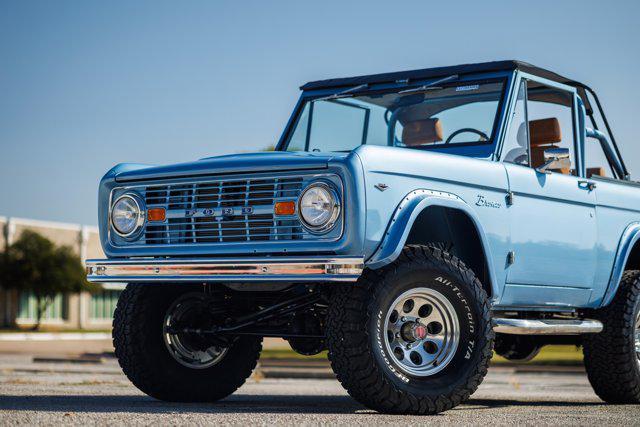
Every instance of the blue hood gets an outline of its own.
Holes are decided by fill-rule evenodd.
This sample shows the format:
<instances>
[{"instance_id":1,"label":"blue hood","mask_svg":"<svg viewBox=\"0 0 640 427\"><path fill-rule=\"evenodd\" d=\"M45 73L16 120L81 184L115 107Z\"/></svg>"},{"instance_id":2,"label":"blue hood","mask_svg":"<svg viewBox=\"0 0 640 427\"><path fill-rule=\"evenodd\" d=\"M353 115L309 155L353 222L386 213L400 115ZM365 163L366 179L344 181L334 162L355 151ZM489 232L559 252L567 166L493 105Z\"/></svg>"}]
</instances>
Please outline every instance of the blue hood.
<instances>
[{"instance_id":1,"label":"blue hood","mask_svg":"<svg viewBox=\"0 0 640 427\"><path fill-rule=\"evenodd\" d=\"M330 160L336 157L345 157L348 153L319 153L297 152L260 152L242 154L228 155L206 158L197 161L163 166L141 165L120 165L120 172L116 173L115 180L120 182L190 176L227 174L253 172L264 172L286 170L326 169Z\"/></svg>"}]
</instances>

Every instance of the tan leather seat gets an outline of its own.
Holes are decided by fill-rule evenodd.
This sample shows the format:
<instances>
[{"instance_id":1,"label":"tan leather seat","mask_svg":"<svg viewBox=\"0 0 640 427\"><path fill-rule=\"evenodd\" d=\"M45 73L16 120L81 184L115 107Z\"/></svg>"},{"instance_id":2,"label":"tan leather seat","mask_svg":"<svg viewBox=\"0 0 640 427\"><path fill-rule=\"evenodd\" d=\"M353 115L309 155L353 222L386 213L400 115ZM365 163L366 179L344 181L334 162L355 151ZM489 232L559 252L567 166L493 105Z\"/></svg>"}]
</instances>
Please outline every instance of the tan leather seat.
<instances>
[{"instance_id":1,"label":"tan leather seat","mask_svg":"<svg viewBox=\"0 0 640 427\"><path fill-rule=\"evenodd\" d=\"M418 146L432 144L443 140L443 134L442 125L439 119L431 119L427 119L410 121L403 124L402 137L402 142L407 146Z\"/></svg>"},{"instance_id":2,"label":"tan leather seat","mask_svg":"<svg viewBox=\"0 0 640 427\"><path fill-rule=\"evenodd\" d=\"M590 177L594 176L606 177L605 167L593 167L591 168L587 168L586 173L587 171L587 178L592 178Z\"/></svg>"},{"instance_id":3,"label":"tan leather seat","mask_svg":"<svg viewBox=\"0 0 640 427\"><path fill-rule=\"evenodd\" d=\"M545 165L544 151L551 148L558 148L558 144L562 141L562 134L560 124L557 118L548 118L530 121L529 125L531 152L531 164L534 169ZM571 167L557 171L563 174L571 175Z\"/></svg>"}]
</instances>

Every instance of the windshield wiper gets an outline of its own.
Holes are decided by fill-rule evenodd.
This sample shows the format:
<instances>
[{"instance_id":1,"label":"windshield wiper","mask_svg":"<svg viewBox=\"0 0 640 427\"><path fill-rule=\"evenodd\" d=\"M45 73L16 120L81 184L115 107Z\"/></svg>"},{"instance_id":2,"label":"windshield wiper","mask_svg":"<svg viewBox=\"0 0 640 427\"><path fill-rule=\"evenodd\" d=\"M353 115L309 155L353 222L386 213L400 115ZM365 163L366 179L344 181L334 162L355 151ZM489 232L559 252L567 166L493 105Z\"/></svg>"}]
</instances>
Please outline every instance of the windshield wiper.
<instances>
[{"instance_id":1,"label":"windshield wiper","mask_svg":"<svg viewBox=\"0 0 640 427\"><path fill-rule=\"evenodd\" d=\"M362 84L331 95L319 98L313 101L322 101L338 99L343 98L350 97L354 96L354 92L364 89L368 88L369 84Z\"/></svg>"},{"instance_id":2,"label":"windshield wiper","mask_svg":"<svg viewBox=\"0 0 640 427\"><path fill-rule=\"evenodd\" d=\"M418 87L405 90L398 92L398 94L404 94L411 93L422 92L430 90L437 90L442 88L437 86L437 85L448 82L457 80L460 77L457 75L452 75L432 82Z\"/></svg>"}]
</instances>

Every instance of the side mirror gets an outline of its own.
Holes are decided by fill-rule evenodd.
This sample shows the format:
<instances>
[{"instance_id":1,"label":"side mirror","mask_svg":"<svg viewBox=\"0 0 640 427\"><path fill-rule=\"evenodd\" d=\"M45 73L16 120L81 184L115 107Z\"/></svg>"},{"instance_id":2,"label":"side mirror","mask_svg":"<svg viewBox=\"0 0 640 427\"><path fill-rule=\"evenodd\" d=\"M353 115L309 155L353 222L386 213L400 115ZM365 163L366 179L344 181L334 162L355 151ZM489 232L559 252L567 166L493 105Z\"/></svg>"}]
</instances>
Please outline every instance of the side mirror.
<instances>
[{"instance_id":1,"label":"side mirror","mask_svg":"<svg viewBox=\"0 0 640 427\"><path fill-rule=\"evenodd\" d=\"M551 170L569 169L571 166L569 149L565 148L551 148L545 150L543 154L545 163L544 165L536 169L539 173L543 173L547 174L551 172Z\"/></svg>"}]
</instances>

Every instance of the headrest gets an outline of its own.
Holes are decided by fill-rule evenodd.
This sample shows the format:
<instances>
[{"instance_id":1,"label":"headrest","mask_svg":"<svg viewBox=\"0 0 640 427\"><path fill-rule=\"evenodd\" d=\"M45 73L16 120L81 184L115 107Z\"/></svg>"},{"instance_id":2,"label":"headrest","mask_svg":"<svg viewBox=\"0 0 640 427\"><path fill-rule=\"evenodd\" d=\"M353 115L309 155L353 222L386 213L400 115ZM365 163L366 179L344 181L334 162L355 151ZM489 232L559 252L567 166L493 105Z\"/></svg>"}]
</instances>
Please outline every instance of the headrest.
<instances>
[{"instance_id":1,"label":"headrest","mask_svg":"<svg viewBox=\"0 0 640 427\"><path fill-rule=\"evenodd\" d=\"M557 118L548 118L546 119L534 120L529 122L530 138L530 143L532 147L537 146L554 144L562 142L562 136L559 122Z\"/></svg>"},{"instance_id":2,"label":"headrest","mask_svg":"<svg viewBox=\"0 0 640 427\"><path fill-rule=\"evenodd\" d=\"M435 143L443 140L443 134L441 122L439 119L433 119L429 119L410 121L403 125L402 138L403 143L408 146L417 146Z\"/></svg>"}]
</instances>

